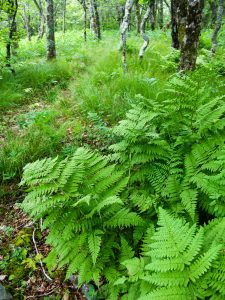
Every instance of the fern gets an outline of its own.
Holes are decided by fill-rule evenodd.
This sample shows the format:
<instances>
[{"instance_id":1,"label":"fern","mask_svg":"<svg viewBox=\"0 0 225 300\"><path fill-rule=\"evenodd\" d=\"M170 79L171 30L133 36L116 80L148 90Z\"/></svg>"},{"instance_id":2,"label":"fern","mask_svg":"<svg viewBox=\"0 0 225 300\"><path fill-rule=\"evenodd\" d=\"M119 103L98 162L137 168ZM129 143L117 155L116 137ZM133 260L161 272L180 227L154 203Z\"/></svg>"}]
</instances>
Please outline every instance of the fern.
<instances>
[{"instance_id":1,"label":"fern","mask_svg":"<svg viewBox=\"0 0 225 300\"><path fill-rule=\"evenodd\" d=\"M119 286L126 282L128 300L130 292L129 286L133 286L133 282L137 282L136 288L136 292L139 292L139 300L150 299L172 299L173 296L176 299L197 299L200 295L203 299L207 295L213 299L216 295L222 299L225 295L224 285L222 283L225 277L224 260L224 255L225 243L221 244L217 243L210 243L212 230L219 225L219 219L206 226L197 229L195 225L191 225L183 220L172 217L169 213L160 208L158 227L155 233L150 229L148 235L150 234L150 238L146 237L143 242L147 251L144 255L148 257L133 258L122 263L127 269L127 275L116 281L114 285ZM218 235L219 237L224 231L224 227L221 225ZM143 285L143 282L148 282L147 286ZM143 289L141 293L140 290L141 285Z\"/></svg>"},{"instance_id":2,"label":"fern","mask_svg":"<svg viewBox=\"0 0 225 300\"><path fill-rule=\"evenodd\" d=\"M43 216L44 220L43 228L49 227L50 232L46 242L53 246L52 254L46 260L50 268L56 264L56 258L58 257L60 268L68 264L67 277L75 272L79 271L79 283L89 282L91 279L99 281L101 276L114 257L118 248L117 241L119 234L113 235L114 229L120 229L120 233L126 230L132 231L134 227L142 225L144 220L135 212L128 209L125 202L120 196L121 192L126 185L127 179L123 172L116 170L115 165L108 165L108 159L83 148L79 148L73 156L63 161L56 159L47 159L30 164L25 167L22 184L27 184L30 191L22 205L25 211L37 219ZM36 171L39 166L46 169L43 173ZM51 174L53 169L57 170L57 178ZM110 235L114 236L114 239L107 239Z\"/></svg>"},{"instance_id":3,"label":"fern","mask_svg":"<svg viewBox=\"0 0 225 300\"><path fill-rule=\"evenodd\" d=\"M45 261L50 269L58 264L59 268L66 267L66 279L73 273L78 273L79 285L93 280L102 292L104 299L142 299L225 299L225 261L225 170L225 108L224 97L220 90L216 91L207 81L200 86L196 72L191 76L172 76L165 89L156 99L142 99L143 103L135 104L127 115L113 130L113 136L119 141L110 147L111 154L107 157L81 147L71 156L61 161L58 157L40 160L25 166L21 185L28 186L28 193L21 207L34 219L44 218L43 228L49 228L47 243L53 247Z\"/></svg>"}]
</instances>

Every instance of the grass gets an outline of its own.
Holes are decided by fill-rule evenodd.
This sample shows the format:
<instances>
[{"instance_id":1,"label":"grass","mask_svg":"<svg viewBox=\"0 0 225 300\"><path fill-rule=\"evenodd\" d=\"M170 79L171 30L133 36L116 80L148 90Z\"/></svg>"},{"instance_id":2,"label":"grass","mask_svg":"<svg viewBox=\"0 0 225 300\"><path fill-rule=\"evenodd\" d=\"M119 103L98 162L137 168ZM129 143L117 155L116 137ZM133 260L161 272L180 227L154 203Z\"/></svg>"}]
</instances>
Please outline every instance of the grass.
<instances>
[{"instance_id":1,"label":"grass","mask_svg":"<svg viewBox=\"0 0 225 300\"><path fill-rule=\"evenodd\" d=\"M4 69L0 78L0 118L1 122L0 131L0 141L2 145L0 149L0 171L4 182L19 180L23 166L27 163L45 156L66 155L74 151L76 147L85 143L98 146L110 144L110 135L105 135L104 131L89 118L90 113L96 115L106 127L111 127L124 117L128 109L134 104L145 99L154 98L161 92L170 76L176 72L179 55L177 51L170 49L170 32L158 32L150 33L151 42L143 61L138 61L138 52L143 40L131 33L128 39L127 63L129 68L127 74L123 74L121 63L121 54L118 50L118 33L114 31L109 32L103 32L103 40L99 43L89 38L87 43L83 42L82 33L67 32L65 36L59 32L56 37L58 59L52 62L45 62L45 45L44 40L37 43L34 37L30 43L25 40L21 40L14 66L16 70L16 77ZM207 53L202 50L200 64L208 63ZM203 36L203 44L208 42L208 35ZM220 61L224 58L219 53ZM0 48L0 53L3 53L3 48Z\"/></svg>"}]
</instances>

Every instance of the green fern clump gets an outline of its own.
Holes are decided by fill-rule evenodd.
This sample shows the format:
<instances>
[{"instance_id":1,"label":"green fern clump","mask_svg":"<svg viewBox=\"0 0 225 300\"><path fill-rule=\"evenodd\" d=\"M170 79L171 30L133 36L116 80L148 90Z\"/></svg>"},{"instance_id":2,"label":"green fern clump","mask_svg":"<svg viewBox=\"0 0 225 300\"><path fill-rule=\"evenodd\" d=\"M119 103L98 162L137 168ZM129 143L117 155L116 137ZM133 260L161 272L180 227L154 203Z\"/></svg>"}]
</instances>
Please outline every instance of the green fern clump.
<instances>
[{"instance_id":1,"label":"green fern clump","mask_svg":"<svg viewBox=\"0 0 225 300\"><path fill-rule=\"evenodd\" d=\"M201 86L196 78L175 76L171 79L165 91L154 100L148 100L134 107L127 114L127 118L121 122L114 130L115 134L120 138L120 142L112 146L112 159L125 166L130 176L130 184L135 187L135 194L139 186L154 198L155 208L155 214L157 211L157 207L162 205L176 214L188 214L190 221L195 222L198 218L197 207L201 207L208 214L219 217L225 215L224 163L225 139L224 131L225 123L225 108L224 97L218 88L216 93L214 88L209 88L207 84Z\"/></svg>"},{"instance_id":2,"label":"green fern clump","mask_svg":"<svg viewBox=\"0 0 225 300\"><path fill-rule=\"evenodd\" d=\"M215 220L207 226L198 228L196 225L191 225L183 220L172 217L167 211L160 209L158 227L155 232L150 229L151 238L147 238L147 246L145 241L145 247L140 258L135 257L121 263L127 267L127 275L117 280L114 284L115 287L121 287L121 293L126 285L128 291L124 293L122 299L136 299L143 300L160 299L164 300L173 299L207 299L222 299L225 297L224 280L225 276L224 253L225 246L224 233L225 218ZM215 239L211 239L216 230L217 235ZM148 231L147 236L150 236Z\"/></svg>"},{"instance_id":3,"label":"green fern clump","mask_svg":"<svg viewBox=\"0 0 225 300\"><path fill-rule=\"evenodd\" d=\"M26 184L29 188L29 193L26 197L22 205L23 209L31 216L36 219L44 218L43 229L48 227L50 231L46 242L54 247L46 260L50 268L56 265L56 261L59 260L59 268L68 264L67 277L79 270L79 284L93 280L99 284L100 277L104 273L108 280L117 272L117 266L118 262L115 257L123 252L123 244L127 243L125 239L121 241L123 234L133 230L134 227L139 226L143 224L143 220L136 212L130 211L125 202L120 195L127 183L127 178L122 171L116 170L115 165L108 165L108 159L81 147L73 156L61 161L57 158L51 159L46 159L29 164L24 169L24 175L21 184ZM126 251L129 244L126 244ZM115 260L115 264L111 263Z\"/></svg>"},{"instance_id":4,"label":"green fern clump","mask_svg":"<svg viewBox=\"0 0 225 300\"><path fill-rule=\"evenodd\" d=\"M215 300L225 298L224 282L225 278L225 190L224 186L225 180L225 105L221 86L210 85L205 74L205 84L198 82L197 72L191 77L172 77L165 90L154 99L145 99L129 111L126 118L113 130L120 142L111 146L111 154L106 157L84 148L79 148L73 155L63 160L56 158L37 161L26 166L21 184L28 186L28 193L21 206L33 219L44 218L43 228L49 228L47 242L52 246L52 250L46 260L49 268L66 267L67 277L78 272L79 284L93 280L99 287L104 299L142 300L149 299L210 299Z\"/></svg>"}]
</instances>

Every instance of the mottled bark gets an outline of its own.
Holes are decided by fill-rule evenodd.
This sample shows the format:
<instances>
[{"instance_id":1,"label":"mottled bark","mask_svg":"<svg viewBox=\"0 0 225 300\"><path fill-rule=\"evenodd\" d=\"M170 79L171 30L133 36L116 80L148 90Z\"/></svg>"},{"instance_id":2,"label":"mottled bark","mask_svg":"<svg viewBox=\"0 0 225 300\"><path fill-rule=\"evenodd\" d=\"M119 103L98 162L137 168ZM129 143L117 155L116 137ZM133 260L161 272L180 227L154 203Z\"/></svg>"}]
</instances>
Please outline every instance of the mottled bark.
<instances>
[{"instance_id":1,"label":"mottled bark","mask_svg":"<svg viewBox=\"0 0 225 300\"><path fill-rule=\"evenodd\" d=\"M84 0L78 0L82 6L83 10L83 23L84 21L83 28L84 40L86 43L87 37L87 8L86 1Z\"/></svg>"},{"instance_id":2,"label":"mottled bark","mask_svg":"<svg viewBox=\"0 0 225 300\"><path fill-rule=\"evenodd\" d=\"M42 39L44 35L45 31L45 26L46 20L42 4L41 0L37 1L39 0L33 0L39 12L39 18L38 35L38 40Z\"/></svg>"},{"instance_id":3,"label":"mottled bark","mask_svg":"<svg viewBox=\"0 0 225 300\"><path fill-rule=\"evenodd\" d=\"M212 53L215 53L217 45L217 39L218 33L221 27L222 23L223 14L224 8L224 0L219 0L218 10L217 15L217 19L216 23L212 36L212 50L211 48Z\"/></svg>"},{"instance_id":4,"label":"mottled bark","mask_svg":"<svg viewBox=\"0 0 225 300\"><path fill-rule=\"evenodd\" d=\"M133 0L126 0L124 15L123 20L120 27L120 48L122 51L122 62L124 71L125 73L127 69L126 58L126 34L129 24L129 20L134 2Z\"/></svg>"},{"instance_id":5,"label":"mottled bark","mask_svg":"<svg viewBox=\"0 0 225 300\"><path fill-rule=\"evenodd\" d=\"M156 26L156 4L155 0L150 0L150 20L151 30L154 31Z\"/></svg>"},{"instance_id":6,"label":"mottled bark","mask_svg":"<svg viewBox=\"0 0 225 300\"><path fill-rule=\"evenodd\" d=\"M158 6L159 14L159 25L160 29L162 29L164 25L164 5L163 0L159 0L159 8Z\"/></svg>"},{"instance_id":7,"label":"mottled bark","mask_svg":"<svg viewBox=\"0 0 225 300\"><path fill-rule=\"evenodd\" d=\"M195 69L197 56L198 46L199 42L199 38L201 30L202 15L204 3L204 0L188 0L187 21L184 39L183 43L181 46L181 56L180 69L184 71L187 70L191 70Z\"/></svg>"},{"instance_id":8,"label":"mottled bark","mask_svg":"<svg viewBox=\"0 0 225 300\"><path fill-rule=\"evenodd\" d=\"M135 5L136 21L136 34L139 35L141 31L141 12L140 7L139 0L135 0Z\"/></svg>"},{"instance_id":9,"label":"mottled bark","mask_svg":"<svg viewBox=\"0 0 225 300\"><path fill-rule=\"evenodd\" d=\"M141 34L144 41L144 42L139 52L139 59L142 59L147 48L149 44L149 37L145 34L145 30L146 24L150 16L151 9L149 4L148 6L146 12L141 23Z\"/></svg>"},{"instance_id":10,"label":"mottled bark","mask_svg":"<svg viewBox=\"0 0 225 300\"><path fill-rule=\"evenodd\" d=\"M171 29L172 43L172 47L176 49L179 49L179 43L178 26L178 14L177 16L178 8L178 1L180 0L171 0Z\"/></svg>"},{"instance_id":11,"label":"mottled bark","mask_svg":"<svg viewBox=\"0 0 225 300\"><path fill-rule=\"evenodd\" d=\"M93 33L96 39L100 40L101 38L100 21L99 17L97 1L95 0L90 0L90 26Z\"/></svg>"},{"instance_id":12,"label":"mottled bark","mask_svg":"<svg viewBox=\"0 0 225 300\"><path fill-rule=\"evenodd\" d=\"M177 7L178 29L179 47L181 48L184 41L185 31L187 22L188 4L188 0L179 0L178 3Z\"/></svg>"},{"instance_id":13,"label":"mottled bark","mask_svg":"<svg viewBox=\"0 0 225 300\"><path fill-rule=\"evenodd\" d=\"M47 53L47 59L50 60L55 58L56 57L55 38L54 18L54 9L53 0L46 0L46 35Z\"/></svg>"},{"instance_id":14,"label":"mottled bark","mask_svg":"<svg viewBox=\"0 0 225 300\"><path fill-rule=\"evenodd\" d=\"M117 15L117 19L119 26L120 26L123 20L124 12L124 6L122 5L117 5L116 8Z\"/></svg>"},{"instance_id":15,"label":"mottled bark","mask_svg":"<svg viewBox=\"0 0 225 300\"><path fill-rule=\"evenodd\" d=\"M29 9L29 4L24 2L23 5L23 16L24 24L25 28L28 41L31 41L32 31L30 23L31 19Z\"/></svg>"},{"instance_id":16,"label":"mottled bark","mask_svg":"<svg viewBox=\"0 0 225 300\"><path fill-rule=\"evenodd\" d=\"M14 35L16 31L16 17L18 8L18 4L17 0L11 2L9 2L8 15L8 24L9 28L8 35L8 39L6 45L6 66L11 70L13 74L15 74L15 70L11 67L11 53L13 42Z\"/></svg>"}]
</instances>

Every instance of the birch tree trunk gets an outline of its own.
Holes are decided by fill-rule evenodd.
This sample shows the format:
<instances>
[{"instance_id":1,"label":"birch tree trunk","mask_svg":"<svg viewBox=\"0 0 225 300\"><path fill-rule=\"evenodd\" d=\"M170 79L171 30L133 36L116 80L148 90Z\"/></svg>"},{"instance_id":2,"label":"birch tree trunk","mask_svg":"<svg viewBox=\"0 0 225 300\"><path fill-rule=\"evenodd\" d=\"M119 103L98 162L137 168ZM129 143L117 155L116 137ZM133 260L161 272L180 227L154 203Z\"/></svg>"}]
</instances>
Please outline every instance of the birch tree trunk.
<instances>
[{"instance_id":1,"label":"birch tree trunk","mask_svg":"<svg viewBox=\"0 0 225 300\"><path fill-rule=\"evenodd\" d=\"M136 0L135 3L136 20L136 34L139 35L141 31L141 14L139 0Z\"/></svg>"},{"instance_id":2,"label":"birch tree trunk","mask_svg":"<svg viewBox=\"0 0 225 300\"><path fill-rule=\"evenodd\" d=\"M43 3L39 0L39 3L38 0L33 0L39 12L39 18L38 35L38 40L42 39L44 35L45 29L46 18L45 17L43 8L42 4Z\"/></svg>"},{"instance_id":3,"label":"birch tree trunk","mask_svg":"<svg viewBox=\"0 0 225 300\"><path fill-rule=\"evenodd\" d=\"M124 6L121 5L117 5L116 8L117 16L117 20L120 27L122 22L123 21L124 11Z\"/></svg>"},{"instance_id":4,"label":"birch tree trunk","mask_svg":"<svg viewBox=\"0 0 225 300\"><path fill-rule=\"evenodd\" d=\"M159 0L159 25L160 29L162 29L164 25L164 5L163 0Z\"/></svg>"},{"instance_id":5,"label":"birch tree trunk","mask_svg":"<svg viewBox=\"0 0 225 300\"><path fill-rule=\"evenodd\" d=\"M177 16L178 10L178 1L180 0L171 0L171 29L172 43L172 47L176 49L179 49L179 43L178 26L178 14Z\"/></svg>"},{"instance_id":6,"label":"birch tree trunk","mask_svg":"<svg viewBox=\"0 0 225 300\"><path fill-rule=\"evenodd\" d=\"M204 0L188 0L187 21L184 39L183 45L182 43L181 48L181 56L180 69L184 71L188 70L192 70L195 69L197 56L198 46L199 42L199 38L201 30L202 15L204 3Z\"/></svg>"},{"instance_id":7,"label":"birch tree trunk","mask_svg":"<svg viewBox=\"0 0 225 300\"><path fill-rule=\"evenodd\" d=\"M87 39L87 8L86 1L84 0L79 0L79 1L82 6L84 14L83 17L83 21L84 23L83 28L84 40L86 43Z\"/></svg>"},{"instance_id":8,"label":"birch tree trunk","mask_svg":"<svg viewBox=\"0 0 225 300\"><path fill-rule=\"evenodd\" d=\"M50 60L56 58L55 38L54 19L54 9L53 0L46 0L46 35L47 53L47 59Z\"/></svg>"},{"instance_id":9,"label":"birch tree trunk","mask_svg":"<svg viewBox=\"0 0 225 300\"><path fill-rule=\"evenodd\" d=\"M185 32L186 28L187 21L188 7L188 0L179 0L178 2L177 9L178 27L178 33L179 43L179 47L182 48L182 45L184 41Z\"/></svg>"},{"instance_id":10,"label":"birch tree trunk","mask_svg":"<svg viewBox=\"0 0 225 300\"><path fill-rule=\"evenodd\" d=\"M101 38L100 21L99 17L98 8L96 0L90 0L90 26L93 33L96 39L100 40Z\"/></svg>"},{"instance_id":11,"label":"birch tree trunk","mask_svg":"<svg viewBox=\"0 0 225 300\"><path fill-rule=\"evenodd\" d=\"M150 16L151 9L149 4L151 3L148 3L148 6L145 14L141 23L141 34L144 41L144 42L139 52L139 59L142 59L147 48L149 44L149 37L145 34L145 30L146 24Z\"/></svg>"},{"instance_id":12,"label":"birch tree trunk","mask_svg":"<svg viewBox=\"0 0 225 300\"><path fill-rule=\"evenodd\" d=\"M217 39L218 33L221 27L222 23L223 14L224 8L224 0L219 0L219 2L217 16L216 24L212 35L212 50L211 48L212 53L215 53L217 45Z\"/></svg>"},{"instance_id":13,"label":"birch tree trunk","mask_svg":"<svg viewBox=\"0 0 225 300\"><path fill-rule=\"evenodd\" d=\"M30 22L31 18L30 20L29 4L24 2L23 5L23 18L26 31L26 33L28 41L31 41L31 35L32 35Z\"/></svg>"},{"instance_id":14,"label":"birch tree trunk","mask_svg":"<svg viewBox=\"0 0 225 300\"><path fill-rule=\"evenodd\" d=\"M151 30L154 31L156 26L156 4L155 0L150 0L150 18Z\"/></svg>"},{"instance_id":15,"label":"birch tree trunk","mask_svg":"<svg viewBox=\"0 0 225 300\"><path fill-rule=\"evenodd\" d=\"M129 25L129 21L132 9L134 2L133 0L126 0L124 15L123 20L120 27L120 48L122 51L122 63L124 71L125 72L127 71L126 56L126 33Z\"/></svg>"}]
</instances>

